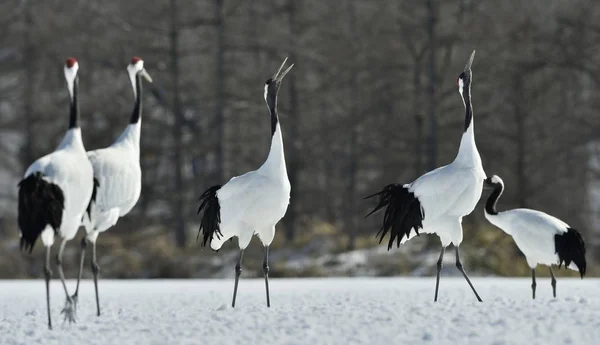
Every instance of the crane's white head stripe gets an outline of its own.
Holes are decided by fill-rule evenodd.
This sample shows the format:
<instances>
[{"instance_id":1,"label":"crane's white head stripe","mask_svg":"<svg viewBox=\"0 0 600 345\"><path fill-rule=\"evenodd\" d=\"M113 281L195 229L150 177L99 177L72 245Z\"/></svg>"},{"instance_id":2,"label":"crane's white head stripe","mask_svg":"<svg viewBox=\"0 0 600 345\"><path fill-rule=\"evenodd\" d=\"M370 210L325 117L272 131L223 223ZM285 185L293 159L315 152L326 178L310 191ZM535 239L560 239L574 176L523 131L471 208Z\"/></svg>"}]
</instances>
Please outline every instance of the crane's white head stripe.
<instances>
[{"instance_id":1,"label":"crane's white head stripe","mask_svg":"<svg viewBox=\"0 0 600 345\"><path fill-rule=\"evenodd\" d=\"M267 101L268 87L270 85L266 84L265 83L264 92L264 97L265 101Z\"/></svg>"},{"instance_id":2,"label":"crane's white head stripe","mask_svg":"<svg viewBox=\"0 0 600 345\"><path fill-rule=\"evenodd\" d=\"M71 99L73 98L73 94L74 90L73 91L74 85L74 81L77 75L78 69L78 64L76 61L71 67L67 67L65 64L64 71L65 77L68 85L68 89L70 94Z\"/></svg>"},{"instance_id":3,"label":"crane's white head stripe","mask_svg":"<svg viewBox=\"0 0 600 345\"><path fill-rule=\"evenodd\" d=\"M133 64L128 64L127 69L132 86L134 94L134 97L137 97L136 90L136 74L144 68L144 61L140 59L141 60L137 60L137 62Z\"/></svg>"}]
</instances>

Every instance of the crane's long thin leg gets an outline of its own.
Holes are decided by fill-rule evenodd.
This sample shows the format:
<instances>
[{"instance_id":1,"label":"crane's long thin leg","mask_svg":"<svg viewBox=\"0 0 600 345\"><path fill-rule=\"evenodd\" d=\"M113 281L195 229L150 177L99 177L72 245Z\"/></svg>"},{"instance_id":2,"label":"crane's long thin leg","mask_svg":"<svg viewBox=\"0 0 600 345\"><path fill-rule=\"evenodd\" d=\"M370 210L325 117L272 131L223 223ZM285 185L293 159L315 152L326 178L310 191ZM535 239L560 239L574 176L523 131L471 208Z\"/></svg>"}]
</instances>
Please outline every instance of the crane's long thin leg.
<instances>
[{"instance_id":1,"label":"crane's long thin leg","mask_svg":"<svg viewBox=\"0 0 600 345\"><path fill-rule=\"evenodd\" d=\"M435 293L434 302L437 302L439 286L440 277L440 273L443 265L443 259L445 252L445 247L442 246L442 249L439 258L437 262L437 275Z\"/></svg>"},{"instance_id":2,"label":"crane's long thin leg","mask_svg":"<svg viewBox=\"0 0 600 345\"><path fill-rule=\"evenodd\" d=\"M94 281L95 291L97 310L97 316L101 315L100 309L99 296L98 283L99 267L97 263L96 254L96 242L95 239L92 243L92 250L91 267L93 275Z\"/></svg>"},{"instance_id":3,"label":"crane's long thin leg","mask_svg":"<svg viewBox=\"0 0 600 345\"><path fill-rule=\"evenodd\" d=\"M554 273L552 269L552 267L549 267L550 272L551 276L551 283L553 290L553 297L556 298L556 279Z\"/></svg>"},{"instance_id":4,"label":"crane's long thin leg","mask_svg":"<svg viewBox=\"0 0 600 345\"><path fill-rule=\"evenodd\" d=\"M235 305L237 294L239 279L242 272L241 264L243 256L244 251L243 248L240 252L239 258L237 263L235 267L235 275L236 273L235 279L234 290L232 303L232 307L235 307Z\"/></svg>"},{"instance_id":5,"label":"crane's long thin leg","mask_svg":"<svg viewBox=\"0 0 600 345\"><path fill-rule=\"evenodd\" d=\"M57 266L59 274L66 296L66 303L64 308L61 313L65 313L65 321L69 320L69 323L75 322L75 316L73 306L73 302L68 292L66 284L65 277L62 265L62 258L67 240L63 239L59 247L59 250L57 256Z\"/></svg>"},{"instance_id":6,"label":"crane's long thin leg","mask_svg":"<svg viewBox=\"0 0 600 345\"><path fill-rule=\"evenodd\" d=\"M268 259L269 246L265 246L264 249L264 255L263 268L265 280L266 294L267 303L267 307L270 307L270 303L269 284L268 276L269 272Z\"/></svg>"},{"instance_id":7,"label":"crane's long thin leg","mask_svg":"<svg viewBox=\"0 0 600 345\"><path fill-rule=\"evenodd\" d=\"M48 326L51 331L52 329L51 315L50 306L50 281L52 276L52 272L50 266L50 255L51 249L50 247L46 247L44 270L44 272L46 287L47 306Z\"/></svg>"},{"instance_id":8,"label":"crane's long thin leg","mask_svg":"<svg viewBox=\"0 0 600 345\"><path fill-rule=\"evenodd\" d=\"M532 276L532 286L531 284L532 292L532 298L535 299L536 285L537 287L535 273L535 268L532 268L531 272Z\"/></svg>"},{"instance_id":9,"label":"crane's long thin leg","mask_svg":"<svg viewBox=\"0 0 600 345\"><path fill-rule=\"evenodd\" d=\"M476 291L464 269L462 264L460 260L459 248L460 247L456 246L456 266L461 272L471 288L479 302L482 302L482 300Z\"/></svg>"},{"instance_id":10,"label":"crane's long thin leg","mask_svg":"<svg viewBox=\"0 0 600 345\"><path fill-rule=\"evenodd\" d=\"M83 237L81 242L80 263L75 293L71 297L74 303L75 309L77 308L78 296L78 292L82 275L83 267L85 259L85 253L87 245L87 241L85 237Z\"/></svg>"},{"instance_id":11,"label":"crane's long thin leg","mask_svg":"<svg viewBox=\"0 0 600 345\"><path fill-rule=\"evenodd\" d=\"M64 238L60 244L56 259L57 267L59 272L59 276L61 280L64 290L67 296L67 298L70 298L68 292L67 288L64 274L62 266L62 257L66 243L67 242Z\"/></svg>"}]
</instances>

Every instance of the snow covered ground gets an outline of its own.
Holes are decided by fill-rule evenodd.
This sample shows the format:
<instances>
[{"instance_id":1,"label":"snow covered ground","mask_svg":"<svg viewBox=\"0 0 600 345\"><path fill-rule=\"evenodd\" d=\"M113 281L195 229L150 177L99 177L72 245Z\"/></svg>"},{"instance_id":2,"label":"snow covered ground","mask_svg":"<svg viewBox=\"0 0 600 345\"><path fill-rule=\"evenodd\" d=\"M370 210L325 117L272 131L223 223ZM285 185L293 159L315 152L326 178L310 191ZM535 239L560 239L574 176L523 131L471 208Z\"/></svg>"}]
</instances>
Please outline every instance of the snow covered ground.
<instances>
[{"instance_id":1,"label":"snow covered ground","mask_svg":"<svg viewBox=\"0 0 600 345\"><path fill-rule=\"evenodd\" d=\"M478 303L463 278L442 277L439 303L432 303L435 278L271 279L272 308L266 309L263 280L241 278L237 309L230 308L233 280L124 281L100 281L103 316L96 318L92 282L84 281L79 299L78 322L72 325L62 323L60 312L64 299L59 281L52 281L52 307L55 327L53 331L46 330L44 281L0 281L0 345L31 344L100 344L104 345L187 344L312 344L498 344L578 344L597 344L600 337L600 279L558 279L558 299L552 299L550 283L547 278L538 278L538 300L531 300L530 279L474 278L473 282L485 302Z\"/></svg>"}]
</instances>

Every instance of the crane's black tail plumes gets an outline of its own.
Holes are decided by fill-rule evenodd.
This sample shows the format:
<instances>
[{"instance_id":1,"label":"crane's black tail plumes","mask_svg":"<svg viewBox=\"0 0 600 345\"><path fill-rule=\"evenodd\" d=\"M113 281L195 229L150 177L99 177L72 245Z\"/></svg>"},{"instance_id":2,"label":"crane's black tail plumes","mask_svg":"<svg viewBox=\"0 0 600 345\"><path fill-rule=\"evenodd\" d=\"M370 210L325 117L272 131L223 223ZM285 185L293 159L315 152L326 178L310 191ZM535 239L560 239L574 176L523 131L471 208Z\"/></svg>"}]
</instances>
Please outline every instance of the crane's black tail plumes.
<instances>
[{"instance_id":1,"label":"crane's black tail plumes","mask_svg":"<svg viewBox=\"0 0 600 345\"><path fill-rule=\"evenodd\" d=\"M369 196L364 199L380 196L378 205L365 218L374 213L387 206L385 212L382 226L376 236L380 236L380 244L389 230L390 232L390 239L388 245L388 251L393 245L395 239L398 247L404 235L408 238L412 228L419 236L419 229L423 228L422 222L424 217L424 213L420 202L408 188L398 184L391 184L384 187L381 192Z\"/></svg>"},{"instance_id":2,"label":"crane's black tail plumes","mask_svg":"<svg viewBox=\"0 0 600 345\"><path fill-rule=\"evenodd\" d=\"M95 176L93 179L93 189L91 197L88 205L86 209L86 212L91 222L91 208L93 203L95 203L97 196L97 190L99 186L99 182L97 178Z\"/></svg>"},{"instance_id":3,"label":"crane's black tail plumes","mask_svg":"<svg viewBox=\"0 0 600 345\"><path fill-rule=\"evenodd\" d=\"M585 251L586 252L585 244L581 235L576 229L568 228L566 233L560 234L555 234L555 251L559 258L559 269L564 262L566 268L573 262L578 268L581 278L585 277L586 269Z\"/></svg>"},{"instance_id":4,"label":"crane's black tail plumes","mask_svg":"<svg viewBox=\"0 0 600 345\"><path fill-rule=\"evenodd\" d=\"M203 237L202 244L205 247L207 243L210 243L215 235L219 238L223 235L220 230L220 224L221 220L220 215L220 204L217 196L217 192L221 187L221 185L217 185L210 188L203 193L199 199L201 203L197 212L199 215L202 211L202 217L198 235L198 239L202 232Z\"/></svg>"},{"instance_id":5,"label":"crane's black tail plumes","mask_svg":"<svg viewBox=\"0 0 600 345\"><path fill-rule=\"evenodd\" d=\"M56 233L61 226L64 206L64 194L59 186L44 180L41 172L36 172L23 179L18 185L19 189L18 200L18 222L21 233L20 246L21 250L27 251L31 252L38 238L48 225L52 227Z\"/></svg>"}]
</instances>

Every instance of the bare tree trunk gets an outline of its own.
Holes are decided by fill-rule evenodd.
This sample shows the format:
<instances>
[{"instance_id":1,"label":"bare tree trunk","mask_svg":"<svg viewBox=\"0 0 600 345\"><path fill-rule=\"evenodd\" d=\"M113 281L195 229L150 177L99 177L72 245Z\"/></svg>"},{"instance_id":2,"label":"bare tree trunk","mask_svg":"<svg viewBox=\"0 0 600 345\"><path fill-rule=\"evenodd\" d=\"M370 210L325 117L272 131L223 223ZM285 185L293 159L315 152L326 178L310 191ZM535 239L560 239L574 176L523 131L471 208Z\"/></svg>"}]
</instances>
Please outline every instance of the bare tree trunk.
<instances>
[{"instance_id":1,"label":"bare tree trunk","mask_svg":"<svg viewBox=\"0 0 600 345\"><path fill-rule=\"evenodd\" d=\"M517 125L517 176L518 206L523 208L527 207L527 190L526 157L526 115L522 108L523 100L523 80L520 75L521 71L516 71L513 81L514 99L514 109L515 121Z\"/></svg>"},{"instance_id":2,"label":"bare tree trunk","mask_svg":"<svg viewBox=\"0 0 600 345\"><path fill-rule=\"evenodd\" d=\"M259 17L256 8L256 0L249 0L249 20L250 26L249 24L248 30L252 39L253 46L251 50L255 60L256 66L260 65L261 57L260 42L260 38L258 30L258 19Z\"/></svg>"},{"instance_id":3,"label":"bare tree trunk","mask_svg":"<svg viewBox=\"0 0 600 345\"><path fill-rule=\"evenodd\" d=\"M296 221L298 200L296 200L298 184L298 176L300 168L298 162L299 162L297 145L299 120L298 115L299 111L298 96L296 77L297 73L290 73L288 77L290 86L290 93L289 114L287 121L289 123L287 127L287 146L289 155L286 155L288 176L291 186L290 204L285 217L285 236L287 241L293 241L296 231ZM287 6L290 31L290 37L294 43L297 35L296 10L296 5L300 2L297 0L289 0ZM296 47L292 45L289 56L289 58L292 62L296 62Z\"/></svg>"},{"instance_id":4,"label":"bare tree trunk","mask_svg":"<svg viewBox=\"0 0 600 345\"><path fill-rule=\"evenodd\" d=\"M336 180L336 161L329 158L335 155L335 150L331 146L326 144L326 141L322 141L323 149L321 158L323 162L324 180L321 186L322 190L326 190L334 185ZM336 195L331 193L324 193L325 203L325 211L323 216L326 222L331 224L335 224L337 220L336 213L336 208L335 201ZM319 128L320 138L327 138L329 133L325 116L319 116L320 130ZM327 101L322 97L317 97L316 100L319 109L327 109Z\"/></svg>"},{"instance_id":5,"label":"bare tree trunk","mask_svg":"<svg viewBox=\"0 0 600 345\"><path fill-rule=\"evenodd\" d=\"M413 83L414 87L413 96L413 111L415 122L415 154L414 161L415 177L420 176L423 172L423 166L422 162L423 156L423 117L421 113L421 98L420 100L421 92L421 61L416 61L413 73Z\"/></svg>"},{"instance_id":6,"label":"bare tree trunk","mask_svg":"<svg viewBox=\"0 0 600 345\"><path fill-rule=\"evenodd\" d=\"M34 119L33 98L34 92L35 74L35 48L32 41L31 32L33 29L33 22L32 17L31 2L27 1L24 5L23 14L23 55L22 59L24 74L23 101L24 131L26 138L21 154L23 166L26 167L33 162L35 157L34 128L35 121Z\"/></svg>"},{"instance_id":7,"label":"bare tree trunk","mask_svg":"<svg viewBox=\"0 0 600 345\"><path fill-rule=\"evenodd\" d=\"M350 89L351 103L350 118L351 132L349 146L349 167L348 172L349 174L347 190L348 195L347 200L347 209L345 214L349 221L344 223L348 224L346 231L349 235L348 250L354 250L356 246L356 238L358 230L358 219L356 210L357 206L357 195L358 191L356 190L359 166L358 163L359 138L360 132L360 93L358 80L359 49L355 49L353 53L352 66L350 69ZM351 37L354 42L355 46L359 44L359 37L356 26L356 11L355 0L348 0L349 30Z\"/></svg>"},{"instance_id":8,"label":"bare tree trunk","mask_svg":"<svg viewBox=\"0 0 600 345\"><path fill-rule=\"evenodd\" d=\"M223 16L223 0L215 0L215 18L217 34L217 46L215 75L216 79L215 113L216 119L215 123L217 136L216 139L217 146L216 155L216 166L214 178L218 184L224 179L224 149L225 131L224 108L225 97L224 88L225 85L224 64L225 44L224 39L225 30Z\"/></svg>"},{"instance_id":9,"label":"bare tree trunk","mask_svg":"<svg viewBox=\"0 0 600 345\"><path fill-rule=\"evenodd\" d=\"M437 150L438 128L436 113L436 84L437 80L436 75L436 43L435 28L437 20L436 15L436 10L434 0L427 0L428 18L429 53L429 83L428 88L429 102L429 112L430 130L428 143L429 145L429 155L428 170L434 170L437 166Z\"/></svg>"},{"instance_id":10,"label":"bare tree trunk","mask_svg":"<svg viewBox=\"0 0 600 345\"><path fill-rule=\"evenodd\" d=\"M186 243L186 232L184 200L184 186L182 169L183 161L183 145L182 141L183 131L183 116L181 107L180 82L179 57L179 41L177 0L171 0L171 23L170 40L171 44L170 49L171 71L173 82L172 88L173 92L173 112L175 120L173 125L172 132L174 143L174 161L175 187L174 194L173 211L175 219L175 234L177 246L181 248L185 247Z\"/></svg>"}]
</instances>

